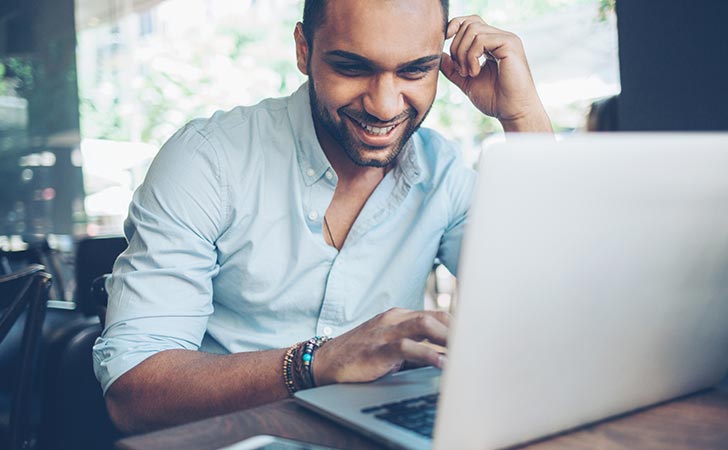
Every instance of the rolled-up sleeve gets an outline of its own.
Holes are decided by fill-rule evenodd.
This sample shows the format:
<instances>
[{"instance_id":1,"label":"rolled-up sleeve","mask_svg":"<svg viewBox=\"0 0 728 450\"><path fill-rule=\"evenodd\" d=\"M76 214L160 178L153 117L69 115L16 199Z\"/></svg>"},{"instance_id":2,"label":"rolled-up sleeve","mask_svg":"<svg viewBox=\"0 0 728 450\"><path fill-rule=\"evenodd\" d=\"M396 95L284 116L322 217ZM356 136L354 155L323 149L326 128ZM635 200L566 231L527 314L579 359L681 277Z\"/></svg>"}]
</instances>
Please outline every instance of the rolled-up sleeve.
<instances>
[{"instance_id":1,"label":"rolled-up sleeve","mask_svg":"<svg viewBox=\"0 0 728 450\"><path fill-rule=\"evenodd\" d=\"M192 122L173 136L162 148L152 164L144 182L134 195L125 224L125 233L129 243L128 248L117 260L107 286L109 294L106 328L93 347L94 370L105 394L111 384L123 374L154 354L167 349L198 349L205 333L208 318L212 313L212 280L218 272L216 242L225 224L227 209L226 199L227 183L220 168L219 157L214 147Z\"/></svg>"}]
</instances>

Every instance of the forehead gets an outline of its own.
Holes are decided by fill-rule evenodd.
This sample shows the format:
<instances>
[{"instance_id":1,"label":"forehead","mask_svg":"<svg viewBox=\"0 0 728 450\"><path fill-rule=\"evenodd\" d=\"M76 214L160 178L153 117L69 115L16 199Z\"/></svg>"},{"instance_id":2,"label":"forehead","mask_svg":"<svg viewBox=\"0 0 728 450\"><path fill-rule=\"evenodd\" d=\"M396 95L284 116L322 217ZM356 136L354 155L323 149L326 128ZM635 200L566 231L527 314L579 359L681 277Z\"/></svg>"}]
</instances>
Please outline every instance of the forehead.
<instances>
[{"instance_id":1,"label":"forehead","mask_svg":"<svg viewBox=\"0 0 728 450\"><path fill-rule=\"evenodd\" d=\"M329 51L334 49L352 52L373 60L398 60L407 61L434 54L440 55L444 38L444 20L440 0L331 0L327 2L325 19L314 35L314 50Z\"/></svg>"}]
</instances>

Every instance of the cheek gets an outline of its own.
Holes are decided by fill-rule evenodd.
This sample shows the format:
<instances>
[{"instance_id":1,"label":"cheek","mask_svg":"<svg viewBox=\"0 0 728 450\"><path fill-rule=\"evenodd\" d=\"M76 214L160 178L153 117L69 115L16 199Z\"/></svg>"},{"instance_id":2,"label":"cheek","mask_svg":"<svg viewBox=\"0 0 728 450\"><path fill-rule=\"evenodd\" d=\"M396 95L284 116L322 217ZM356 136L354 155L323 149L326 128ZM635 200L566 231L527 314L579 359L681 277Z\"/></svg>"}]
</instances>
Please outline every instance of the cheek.
<instances>
[{"instance_id":1,"label":"cheek","mask_svg":"<svg viewBox=\"0 0 728 450\"><path fill-rule=\"evenodd\" d=\"M361 97L362 88L363 88L361 80L353 79L340 76L333 72L321 70L312 77L318 98L320 103L330 111L336 111L342 107L356 105L357 100Z\"/></svg>"},{"instance_id":2,"label":"cheek","mask_svg":"<svg viewBox=\"0 0 728 450\"><path fill-rule=\"evenodd\" d=\"M409 87L404 93L405 97L410 105L416 109L419 116L424 115L429 109L433 103L436 95L437 83L437 77L434 77L434 81L428 80Z\"/></svg>"}]
</instances>

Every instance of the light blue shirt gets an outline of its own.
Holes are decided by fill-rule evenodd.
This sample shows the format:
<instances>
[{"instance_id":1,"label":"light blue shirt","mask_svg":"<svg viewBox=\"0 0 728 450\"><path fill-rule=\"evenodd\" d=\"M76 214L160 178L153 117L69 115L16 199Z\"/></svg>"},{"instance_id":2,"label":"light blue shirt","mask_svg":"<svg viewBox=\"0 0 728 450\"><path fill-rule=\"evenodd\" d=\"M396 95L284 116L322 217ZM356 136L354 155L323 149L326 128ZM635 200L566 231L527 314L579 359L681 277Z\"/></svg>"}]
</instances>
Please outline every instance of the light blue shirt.
<instances>
[{"instance_id":1,"label":"light blue shirt","mask_svg":"<svg viewBox=\"0 0 728 450\"><path fill-rule=\"evenodd\" d=\"M124 229L130 245L117 261L107 286L109 294L107 326L93 350L95 372L105 392L117 378L153 354L172 348L228 353L286 347L316 335L336 336L392 307L423 309L424 285L436 257L456 274L462 235L477 174L463 164L455 147L434 131L422 128L413 135L390 170L365 204L340 251L326 244L322 231L322 219L336 189L337 177L321 148L314 130L306 84L290 97L266 100L255 106L215 113L209 120L195 120L176 133L159 152L142 186L135 192Z\"/></svg>"}]
</instances>

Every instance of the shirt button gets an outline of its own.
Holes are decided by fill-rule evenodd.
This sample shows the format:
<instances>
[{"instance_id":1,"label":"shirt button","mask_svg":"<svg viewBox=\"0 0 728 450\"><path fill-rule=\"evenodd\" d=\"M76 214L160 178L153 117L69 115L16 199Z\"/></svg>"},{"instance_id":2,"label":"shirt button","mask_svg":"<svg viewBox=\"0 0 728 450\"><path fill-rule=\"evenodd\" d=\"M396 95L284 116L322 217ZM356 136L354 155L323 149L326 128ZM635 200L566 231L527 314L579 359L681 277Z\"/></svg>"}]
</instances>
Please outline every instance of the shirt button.
<instances>
[{"instance_id":1,"label":"shirt button","mask_svg":"<svg viewBox=\"0 0 728 450\"><path fill-rule=\"evenodd\" d=\"M325 336L329 336L331 335L333 331L331 327L325 326L322 331Z\"/></svg>"},{"instance_id":2,"label":"shirt button","mask_svg":"<svg viewBox=\"0 0 728 450\"><path fill-rule=\"evenodd\" d=\"M313 211L309 212L308 216L310 220L314 221L318 219L319 215L317 211Z\"/></svg>"},{"instance_id":3,"label":"shirt button","mask_svg":"<svg viewBox=\"0 0 728 450\"><path fill-rule=\"evenodd\" d=\"M325 177L329 180L331 180L333 177L333 175L331 171L330 170L325 173Z\"/></svg>"},{"instance_id":4,"label":"shirt button","mask_svg":"<svg viewBox=\"0 0 728 450\"><path fill-rule=\"evenodd\" d=\"M309 177L313 177L315 174L315 173L314 169L310 168L309 168L306 173Z\"/></svg>"}]
</instances>

